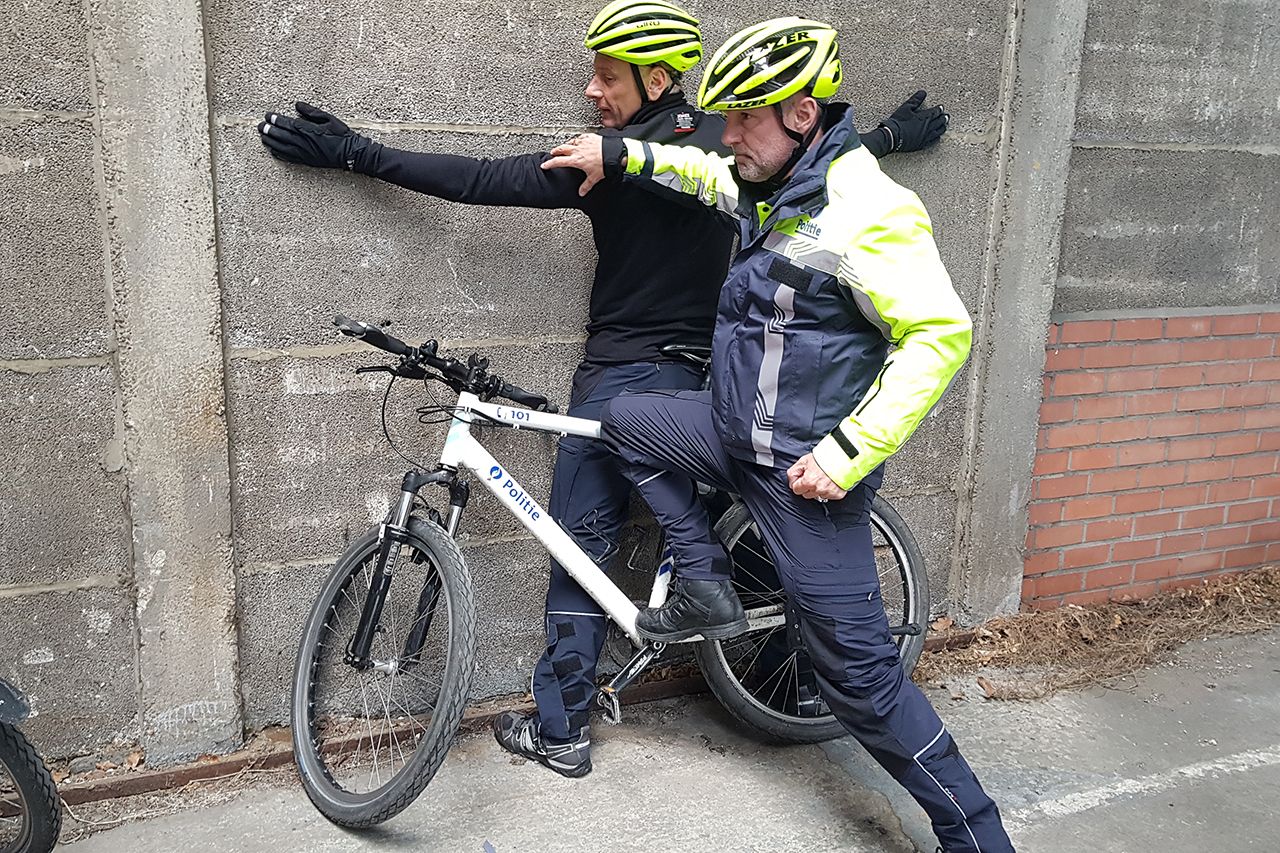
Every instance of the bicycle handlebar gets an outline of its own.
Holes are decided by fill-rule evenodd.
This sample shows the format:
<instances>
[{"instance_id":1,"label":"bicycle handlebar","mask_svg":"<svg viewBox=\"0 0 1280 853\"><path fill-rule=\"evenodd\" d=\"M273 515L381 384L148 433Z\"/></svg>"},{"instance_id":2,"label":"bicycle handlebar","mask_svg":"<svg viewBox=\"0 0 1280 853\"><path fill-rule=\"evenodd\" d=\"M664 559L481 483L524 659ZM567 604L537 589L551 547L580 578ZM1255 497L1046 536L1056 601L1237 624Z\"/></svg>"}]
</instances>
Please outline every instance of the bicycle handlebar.
<instances>
[{"instance_id":1,"label":"bicycle handlebar","mask_svg":"<svg viewBox=\"0 0 1280 853\"><path fill-rule=\"evenodd\" d=\"M396 338L385 333L379 328L374 325L350 319L341 314L336 314L334 324L342 334L360 339L373 346L396 355L404 356L410 354L412 347Z\"/></svg>"},{"instance_id":2,"label":"bicycle handlebar","mask_svg":"<svg viewBox=\"0 0 1280 853\"><path fill-rule=\"evenodd\" d=\"M401 358L400 364L393 371L398 375L417 379L424 378L427 367L434 370L458 393L468 391L485 400L497 396L536 410L554 413L558 408L544 396L527 391L505 381L502 377L488 372L488 359L473 353L465 363L453 358L442 358L437 355L438 345L435 340L428 340L418 347L412 346L371 324L351 319L339 313L334 319L334 326L344 335L358 339Z\"/></svg>"}]
</instances>

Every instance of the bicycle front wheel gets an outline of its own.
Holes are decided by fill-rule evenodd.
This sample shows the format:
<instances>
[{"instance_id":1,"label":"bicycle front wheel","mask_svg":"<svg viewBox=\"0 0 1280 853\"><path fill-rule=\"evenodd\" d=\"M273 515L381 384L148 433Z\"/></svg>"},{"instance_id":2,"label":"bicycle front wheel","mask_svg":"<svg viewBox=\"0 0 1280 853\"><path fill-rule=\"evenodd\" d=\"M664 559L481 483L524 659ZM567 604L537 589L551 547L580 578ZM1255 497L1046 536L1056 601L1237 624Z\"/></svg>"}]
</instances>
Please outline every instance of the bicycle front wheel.
<instances>
[{"instance_id":1,"label":"bicycle front wheel","mask_svg":"<svg viewBox=\"0 0 1280 853\"><path fill-rule=\"evenodd\" d=\"M701 641L694 652L713 695L754 736L768 743L816 743L842 736L845 731L821 697L801 651L792 649L786 624L765 627L728 640ZM878 494L869 509L872 538L884 604L906 676L911 674L923 649L929 609L928 581L923 556L904 519ZM745 609L761 616L785 614L786 598L771 557L744 505L739 502L730 507L716 524L716 532L733 560L733 583Z\"/></svg>"},{"instance_id":2,"label":"bicycle front wheel","mask_svg":"<svg viewBox=\"0 0 1280 853\"><path fill-rule=\"evenodd\" d=\"M335 824L355 828L371 827L399 813L419 795L439 769L458 729L470 690L475 660L475 608L469 571L455 542L436 524L413 519L408 542L392 550L388 563L392 577L366 665L353 664L349 650L369 592L380 549L377 527L352 543L330 574L312 610L301 642L293 683L292 709L295 758L305 791L317 809Z\"/></svg>"}]
</instances>

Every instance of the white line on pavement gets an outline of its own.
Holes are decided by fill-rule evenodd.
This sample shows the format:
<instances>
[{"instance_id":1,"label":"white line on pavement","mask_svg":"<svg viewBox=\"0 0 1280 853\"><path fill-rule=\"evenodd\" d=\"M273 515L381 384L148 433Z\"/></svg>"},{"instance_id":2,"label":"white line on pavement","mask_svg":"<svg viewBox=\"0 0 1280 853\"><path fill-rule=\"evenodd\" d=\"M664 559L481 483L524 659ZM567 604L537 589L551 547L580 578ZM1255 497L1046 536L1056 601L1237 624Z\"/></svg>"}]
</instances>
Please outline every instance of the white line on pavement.
<instances>
[{"instance_id":1,"label":"white line on pavement","mask_svg":"<svg viewBox=\"0 0 1280 853\"><path fill-rule=\"evenodd\" d=\"M1122 780L1112 784L1070 794L1011 811L1006 821L1010 830L1018 829L1045 818L1057 818L1076 814L1104 805L1120 797L1139 794L1148 794L1172 789L1185 780L1209 778L1271 765L1280 764L1280 743L1265 748L1241 752L1220 758L1192 764L1141 777Z\"/></svg>"}]
</instances>

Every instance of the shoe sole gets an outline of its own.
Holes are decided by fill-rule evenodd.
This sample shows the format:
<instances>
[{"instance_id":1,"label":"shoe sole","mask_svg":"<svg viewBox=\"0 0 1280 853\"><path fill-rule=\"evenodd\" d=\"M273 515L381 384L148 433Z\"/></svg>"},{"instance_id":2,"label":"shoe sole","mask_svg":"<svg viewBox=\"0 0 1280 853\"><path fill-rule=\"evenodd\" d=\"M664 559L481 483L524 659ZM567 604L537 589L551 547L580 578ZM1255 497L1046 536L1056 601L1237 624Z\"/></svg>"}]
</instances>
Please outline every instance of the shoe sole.
<instances>
[{"instance_id":1,"label":"shoe sole","mask_svg":"<svg viewBox=\"0 0 1280 853\"><path fill-rule=\"evenodd\" d=\"M590 760L578 765L562 767L556 765L550 759L543 756L531 756L519 751L511 749L502 740L495 724L493 731L495 740L502 749L510 754L526 760L534 761L567 778L581 778L589 774L593 768Z\"/></svg>"},{"instance_id":2,"label":"shoe sole","mask_svg":"<svg viewBox=\"0 0 1280 853\"><path fill-rule=\"evenodd\" d=\"M746 633L748 626L748 621L745 616L741 619L724 625L690 629L685 629L665 634L652 633L637 626L637 632L642 638L655 642L663 642L667 643L676 642L700 635L707 640L722 640L731 639Z\"/></svg>"},{"instance_id":3,"label":"shoe sole","mask_svg":"<svg viewBox=\"0 0 1280 853\"><path fill-rule=\"evenodd\" d=\"M589 774L592 769L592 765L590 761L568 768L563 769L557 766L548 759L538 758L536 760L542 765L563 776L569 778L581 778Z\"/></svg>"}]
</instances>

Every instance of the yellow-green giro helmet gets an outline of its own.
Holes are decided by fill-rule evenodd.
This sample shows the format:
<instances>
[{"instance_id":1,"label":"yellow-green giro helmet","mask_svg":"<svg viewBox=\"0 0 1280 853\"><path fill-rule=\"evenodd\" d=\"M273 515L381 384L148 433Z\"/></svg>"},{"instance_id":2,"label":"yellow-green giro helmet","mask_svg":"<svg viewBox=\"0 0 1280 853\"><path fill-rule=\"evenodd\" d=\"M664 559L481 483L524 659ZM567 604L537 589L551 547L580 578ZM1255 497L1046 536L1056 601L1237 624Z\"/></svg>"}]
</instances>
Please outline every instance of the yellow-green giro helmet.
<instances>
[{"instance_id":1,"label":"yellow-green giro helmet","mask_svg":"<svg viewBox=\"0 0 1280 853\"><path fill-rule=\"evenodd\" d=\"M707 110L740 110L779 104L795 93L808 89L815 98L825 98L835 94L842 79L836 30L825 23L794 17L769 20L738 32L714 53L702 80L698 100L700 108Z\"/></svg>"},{"instance_id":2,"label":"yellow-green giro helmet","mask_svg":"<svg viewBox=\"0 0 1280 853\"><path fill-rule=\"evenodd\" d=\"M615 0L603 8L589 26L585 42L586 48L634 65L651 65L662 61L681 74L695 66L702 57L701 35L698 20L677 6L662 0Z\"/></svg>"}]
</instances>

